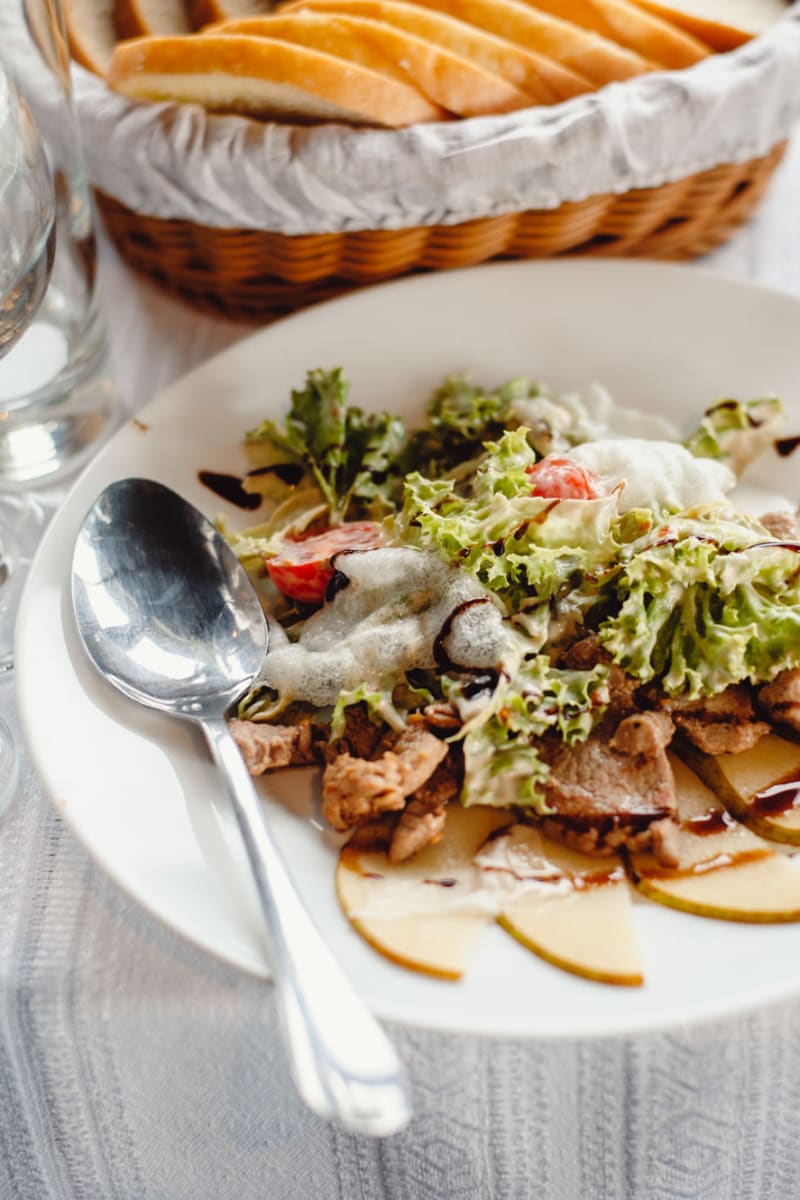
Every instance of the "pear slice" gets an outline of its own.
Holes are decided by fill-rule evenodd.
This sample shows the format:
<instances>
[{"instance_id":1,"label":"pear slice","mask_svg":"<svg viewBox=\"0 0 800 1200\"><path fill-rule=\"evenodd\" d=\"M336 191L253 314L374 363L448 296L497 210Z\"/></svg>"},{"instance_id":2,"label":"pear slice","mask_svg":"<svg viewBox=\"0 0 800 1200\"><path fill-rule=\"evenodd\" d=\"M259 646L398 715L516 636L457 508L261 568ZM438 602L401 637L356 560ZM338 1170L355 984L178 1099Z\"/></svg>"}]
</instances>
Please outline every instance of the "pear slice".
<instances>
[{"instance_id":1,"label":"pear slice","mask_svg":"<svg viewBox=\"0 0 800 1200\"><path fill-rule=\"evenodd\" d=\"M501 904L498 922L532 952L556 966L587 979L628 986L642 985L643 973L634 931L630 889L621 859L616 856L601 859L580 854L542 836L535 828L518 824L493 839L475 861L486 871L507 877L508 898Z\"/></svg>"},{"instance_id":2,"label":"pear slice","mask_svg":"<svg viewBox=\"0 0 800 1200\"><path fill-rule=\"evenodd\" d=\"M788 740L775 734L768 734L750 749L737 754L710 756L689 745L681 748L681 757L720 799L733 815L755 832L774 841L800 845L800 743Z\"/></svg>"},{"instance_id":3,"label":"pear slice","mask_svg":"<svg viewBox=\"0 0 800 1200\"><path fill-rule=\"evenodd\" d=\"M450 979L459 979L466 969L481 929L494 918L495 908L490 896L482 900L478 886L480 879L472 860L491 833L511 821L509 814L489 807L462 808L451 804L442 841L426 848L408 862L392 864L385 853L365 852L343 846L336 873L337 892L342 908L352 925L371 946L396 963L424 973Z\"/></svg>"},{"instance_id":4,"label":"pear slice","mask_svg":"<svg viewBox=\"0 0 800 1200\"><path fill-rule=\"evenodd\" d=\"M800 870L790 859L774 850L757 834L732 818L716 795L681 761L670 755L675 779L680 823L678 867L672 869L662 867L650 854L630 855L631 873L638 890L652 900L697 915L741 922L771 923L800 920Z\"/></svg>"}]
</instances>

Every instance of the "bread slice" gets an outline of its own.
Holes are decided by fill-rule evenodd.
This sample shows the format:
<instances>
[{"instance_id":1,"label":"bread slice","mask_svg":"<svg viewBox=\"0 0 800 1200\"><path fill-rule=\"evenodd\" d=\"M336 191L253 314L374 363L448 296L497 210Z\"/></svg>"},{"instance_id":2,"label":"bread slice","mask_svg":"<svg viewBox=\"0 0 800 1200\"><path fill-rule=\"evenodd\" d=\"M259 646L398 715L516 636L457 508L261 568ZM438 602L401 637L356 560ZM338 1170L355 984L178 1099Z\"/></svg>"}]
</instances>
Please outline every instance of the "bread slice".
<instances>
[{"instance_id":1,"label":"bread slice","mask_svg":"<svg viewBox=\"0 0 800 1200\"><path fill-rule=\"evenodd\" d=\"M131 99L146 101L171 100L197 103L212 111L235 112L302 123L330 121L395 128L421 122L445 119L448 115L413 86L321 52L267 38L191 35L182 37L144 38L119 43L113 54L107 77L110 87Z\"/></svg>"},{"instance_id":2,"label":"bread slice","mask_svg":"<svg viewBox=\"0 0 800 1200\"><path fill-rule=\"evenodd\" d=\"M316 49L413 83L428 98L460 118L503 113L531 106L530 97L498 74L444 48L407 31L370 18L348 15L300 11L295 13L264 17L259 27L271 37Z\"/></svg>"},{"instance_id":3,"label":"bread slice","mask_svg":"<svg viewBox=\"0 0 800 1200\"><path fill-rule=\"evenodd\" d=\"M70 52L74 60L97 75L104 76L108 68L117 38L114 14L116 0L65 0L64 13Z\"/></svg>"},{"instance_id":4,"label":"bread slice","mask_svg":"<svg viewBox=\"0 0 800 1200\"><path fill-rule=\"evenodd\" d=\"M444 12L457 19L470 23L551 59L584 77L597 87L614 81L627 79L653 69L653 65L639 55L604 38L561 19L536 10L517 0L425 0L428 7Z\"/></svg>"},{"instance_id":5,"label":"bread slice","mask_svg":"<svg viewBox=\"0 0 800 1200\"><path fill-rule=\"evenodd\" d=\"M700 40L665 20L640 8L626 0L525 0L530 6L601 35L634 51L655 64L668 69L681 69L695 64L710 54L710 48Z\"/></svg>"},{"instance_id":6,"label":"bread slice","mask_svg":"<svg viewBox=\"0 0 800 1200\"><path fill-rule=\"evenodd\" d=\"M397 0L294 0L280 9L282 14L310 12L333 16L339 14L371 18L413 34L469 60L485 70L496 73L526 93L532 103L549 105L594 89L588 80L542 56L479 28L418 4ZM219 31L268 33L272 17L229 22Z\"/></svg>"},{"instance_id":7,"label":"bread slice","mask_svg":"<svg viewBox=\"0 0 800 1200\"><path fill-rule=\"evenodd\" d=\"M209 24L227 20L262 15L270 10L274 6L267 0L188 0L189 16L193 29L200 29Z\"/></svg>"},{"instance_id":8,"label":"bread slice","mask_svg":"<svg viewBox=\"0 0 800 1200\"><path fill-rule=\"evenodd\" d=\"M717 51L727 51L733 49L765 31L788 11L788 0L630 0L636 5L673 23L703 41Z\"/></svg>"},{"instance_id":9,"label":"bread slice","mask_svg":"<svg viewBox=\"0 0 800 1200\"><path fill-rule=\"evenodd\" d=\"M184 0L116 0L115 19L117 35L120 39L144 36L165 36L189 33L191 28L188 11Z\"/></svg>"}]
</instances>

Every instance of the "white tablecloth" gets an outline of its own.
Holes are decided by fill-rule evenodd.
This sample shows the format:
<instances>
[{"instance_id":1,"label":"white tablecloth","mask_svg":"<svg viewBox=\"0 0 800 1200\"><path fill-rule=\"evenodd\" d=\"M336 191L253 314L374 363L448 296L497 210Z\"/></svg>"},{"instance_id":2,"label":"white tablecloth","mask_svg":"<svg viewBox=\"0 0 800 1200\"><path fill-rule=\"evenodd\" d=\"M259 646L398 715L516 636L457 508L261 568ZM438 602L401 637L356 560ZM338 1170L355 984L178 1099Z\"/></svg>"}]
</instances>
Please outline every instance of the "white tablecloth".
<instances>
[{"instance_id":1,"label":"white tablecloth","mask_svg":"<svg viewBox=\"0 0 800 1200\"><path fill-rule=\"evenodd\" d=\"M0 1200L498 1200L792 1200L800 1195L800 1001L709 1025L635 1038L576 1043L502 1042L392 1030L414 1081L416 1119L403 1136L375 1141L346 1135L308 1115L287 1083L270 987L222 966L171 934L129 902L88 858L51 809L25 759L18 794L0 824ZM130 274L105 242L101 258L118 387L129 413L192 366L244 335L247 330L196 315ZM796 140L757 217L737 238L701 265L800 293L800 138ZM18 733L11 686L0 683L0 709Z\"/></svg>"}]
</instances>

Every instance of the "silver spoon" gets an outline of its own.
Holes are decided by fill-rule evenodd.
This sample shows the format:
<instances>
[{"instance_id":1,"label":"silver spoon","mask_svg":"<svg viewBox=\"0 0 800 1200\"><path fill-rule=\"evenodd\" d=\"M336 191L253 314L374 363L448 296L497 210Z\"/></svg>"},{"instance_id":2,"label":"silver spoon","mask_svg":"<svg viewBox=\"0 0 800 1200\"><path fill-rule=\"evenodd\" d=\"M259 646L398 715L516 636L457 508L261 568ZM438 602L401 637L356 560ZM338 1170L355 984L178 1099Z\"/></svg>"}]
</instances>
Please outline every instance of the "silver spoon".
<instances>
[{"instance_id":1,"label":"silver spoon","mask_svg":"<svg viewBox=\"0 0 800 1200\"><path fill-rule=\"evenodd\" d=\"M313 924L292 883L262 815L262 806L224 716L230 704L248 689L267 652L268 629L258 597L231 548L201 513L164 485L141 479L125 479L107 486L84 519L75 546L72 571L72 595L77 627L89 657L100 673L123 694L141 704L200 725L214 761L222 773L248 855L265 920L266 946L273 969L295 1085L310 1109L353 1132L378 1136L401 1131L411 1117L405 1073L388 1038L357 996Z\"/></svg>"}]
</instances>

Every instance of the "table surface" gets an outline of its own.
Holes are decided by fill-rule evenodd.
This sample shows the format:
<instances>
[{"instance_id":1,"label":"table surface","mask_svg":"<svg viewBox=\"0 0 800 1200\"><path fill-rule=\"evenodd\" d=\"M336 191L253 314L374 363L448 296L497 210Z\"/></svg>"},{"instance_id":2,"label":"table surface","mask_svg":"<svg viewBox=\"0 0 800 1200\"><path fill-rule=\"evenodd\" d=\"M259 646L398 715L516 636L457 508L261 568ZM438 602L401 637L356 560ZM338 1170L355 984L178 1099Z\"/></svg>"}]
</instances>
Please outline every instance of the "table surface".
<instances>
[{"instance_id":1,"label":"table surface","mask_svg":"<svg viewBox=\"0 0 800 1200\"><path fill-rule=\"evenodd\" d=\"M380 1141L355 1138L324 1124L304 1110L286 1081L270 986L242 976L201 954L136 908L95 867L50 807L23 752L20 785L0 827L0 1114L0 1199L242 1200L319 1198L416 1200L536 1197L540 1200L601 1200L690 1197L694 1200L789 1200L800 1177L800 1001L706 1027L597 1043L522 1044L436 1036L417 1031L393 1030L414 1082L416 1119L404 1135ZM248 334L247 328L196 314L131 273L101 234L101 268L117 389L129 415L189 369ZM724 247L695 265L800 294L800 139L797 135L755 219ZM0 710L19 737L12 684L0 683Z\"/></svg>"}]
</instances>

